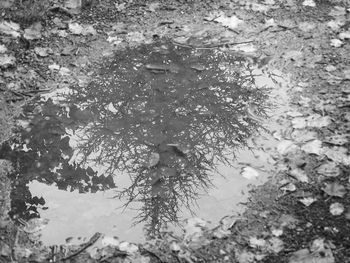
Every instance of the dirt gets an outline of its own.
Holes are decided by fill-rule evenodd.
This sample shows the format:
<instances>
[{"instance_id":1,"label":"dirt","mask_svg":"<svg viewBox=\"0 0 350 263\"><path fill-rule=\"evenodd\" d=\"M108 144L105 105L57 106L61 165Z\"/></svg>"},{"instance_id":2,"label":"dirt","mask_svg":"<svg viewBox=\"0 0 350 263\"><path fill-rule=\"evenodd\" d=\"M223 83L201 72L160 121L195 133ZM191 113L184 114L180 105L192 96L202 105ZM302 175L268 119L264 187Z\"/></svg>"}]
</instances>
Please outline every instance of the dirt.
<instances>
[{"instance_id":1,"label":"dirt","mask_svg":"<svg viewBox=\"0 0 350 263\"><path fill-rule=\"evenodd\" d=\"M76 9L70 9L61 1L48 1L22 0L23 3L8 1L1 3L2 21L12 21L20 24L21 29L10 28L10 33L1 33L3 37L0 43L8 49L1 53L0 98L0 143L16 139L15 118L21 115L22 106L33 100L41 93L73 85L86 86L100 64L112 58L115 53L165 38L177 45L195 50L203 48L225 50L269 72L277 69L290 77L289 87L290 105L293 109L279 120L286 128L275 135L281 141L274 153L276 172L267 183L252 190L246 212L239 216L229 214L215 229L207 228L201 220L193 222L192 234L176 235L165 231L160 238L136 245L130 243L103 247L93 255L89 254L87 248L93 245L94 238L75 248L45 247L16 220L11 220L7 215L10 208L10 192L15 186L6 175L17 166L3 159L0 166L0 234L0 262L7 262L69 262L288 262L292 263L311 262L350 262L350 249L349 146L350 115L349 20L349 1L249 1L176 1L169 3L165 1L152 2L144 1L83 1L80 7L78 1L66 1L78 4ZM245 22L239 26L232 16Z\"/></svg>"}]
</instances>

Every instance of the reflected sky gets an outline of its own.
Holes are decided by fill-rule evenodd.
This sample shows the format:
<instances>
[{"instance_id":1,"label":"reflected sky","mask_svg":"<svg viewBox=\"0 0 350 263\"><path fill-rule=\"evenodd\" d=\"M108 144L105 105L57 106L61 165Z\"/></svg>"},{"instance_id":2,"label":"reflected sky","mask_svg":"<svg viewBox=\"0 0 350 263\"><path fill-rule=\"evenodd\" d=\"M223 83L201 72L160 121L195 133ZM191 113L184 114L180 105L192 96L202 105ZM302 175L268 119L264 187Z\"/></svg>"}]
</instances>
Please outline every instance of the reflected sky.
<instances>
[{"instance_id":1,"label":"reflected sky","mask_svg":"<svg viewBox=\"0 0 350 263\"><path fill-rule=\"evenodd\" d=\"M248 139L262 131L261 120L266 117L266 111L271 107L268 97L269 88L256 84L256 77L247 62L236 55L213 50L194 50L163 42L144 46L117 54L114 59L103 64L87 87L74 86L59 105L50 99L27 106L22 117L16 141L2 147L0 157L12 160L16 167L16 172L10 176L13 180L12 203L12 216L28 219L41 216L36 207L45 208L45 198L30 194L28 183L34 181L55 186L61 190L81 193L94 193L113 189L113 198L123 201L124 208L135 206L133 224L141 223L146 226L146 236L155 237L168 222L179 222L182 210L192 211L200 194L212 188L212 178L223 172L219 167L231 165L240 149L248 149Z\"/></svg>"}]
</instances>

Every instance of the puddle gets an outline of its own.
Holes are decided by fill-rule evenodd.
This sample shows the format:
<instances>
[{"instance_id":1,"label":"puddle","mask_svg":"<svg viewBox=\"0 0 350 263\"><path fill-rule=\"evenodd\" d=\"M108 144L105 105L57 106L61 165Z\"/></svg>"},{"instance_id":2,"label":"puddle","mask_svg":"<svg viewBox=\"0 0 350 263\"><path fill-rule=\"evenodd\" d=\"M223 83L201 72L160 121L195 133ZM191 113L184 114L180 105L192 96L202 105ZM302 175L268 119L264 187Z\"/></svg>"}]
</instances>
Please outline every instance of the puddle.
<instances>
[{"instance_id":1,"label":"puddle","mask_svg":"<svg viewBox=\"0 0 350 263\"><path fill-rule=\"evenodd\" d=\"M285 110L285 95L282 86L255 67L249 65L243 57L213 50L195 50L174 46L170 43L158 43L127 51L104 64L87 87L73 87L69 90L48 94L32 105L27 105L19 122L18 138L1 149L0 157L12 160L17 172L11 175L13 183L11 217L27 220L38 217L49 219L49 223L41 232L41 241L48 245L64 243L67 237L89 237L98 232L125 240L139 242L156 235L163 227L176 225L188 217L199 216L216 224L224 215L241 212L243 208L239 203L245 201L249 184L263 183L272 173L274 163L271 153L277 142L270 133L280 128L276 118Z\"/></svg>"}]
</instances>

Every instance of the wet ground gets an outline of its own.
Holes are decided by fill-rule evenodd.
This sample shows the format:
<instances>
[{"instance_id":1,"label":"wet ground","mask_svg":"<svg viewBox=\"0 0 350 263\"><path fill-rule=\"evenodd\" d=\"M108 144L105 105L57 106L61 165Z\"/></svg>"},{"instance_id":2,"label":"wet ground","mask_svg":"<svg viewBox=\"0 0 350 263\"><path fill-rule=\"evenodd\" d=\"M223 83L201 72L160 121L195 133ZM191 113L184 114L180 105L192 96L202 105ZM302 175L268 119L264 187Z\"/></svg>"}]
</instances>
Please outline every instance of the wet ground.
<instances>
[{"instance_id":1,"label":"wet ground","mask_svg":"<svg viewBox=\"0 0 350 263\"><path fill-rule=\"evenodd\" d=\"M350 209L349 188L349 57L349 4L347 0L327 1L308 0L228 1L122 1L30 0L22 1L2 0L0 4L0 69L0 141L2 145L0 164L0 261L35 262L237 262L241 263L264 262L270 263L347 262L349 257ZM158 237L139 243L121 242L112 234L128 240L138 240L142 237ZM184 230L176 232L162 229L165 225L171 226L179 222ZM51 246L42 246L41 239L47 244L62 244ZM249 183L262 185L248 188Z\"/></svg>"},{"instance_id":2,"label":"wet ground","mask_svg":"<svg viewBox=\"0 0 350 263\"><path fill-rule=\"evenodd\" d=\"M158 235L161 229L181 225L186 218L197 216L216 223L227 214L241 212L243 207L238 204L245 201L249 184L262 184L274 171L274 161L268 150L276 147L277 141L272 135L278 131L279 126L276 121L281 113L286 112L285 80L277 75L273 77L242 57L225 52L207 49L195 50L164 41L125 51L101 65L91 83L85 88L77 86L43 95L37 102L26 106L25 113L18 121L22 127L18 132L18 140L5 145L0 154L2 158L10 156L11 161L18 164L16 172L11 175L14 186L11 195L11 216L15 221L37 218L45 219L41 240L45 245L63 244L67 237L90 237L96 232L117 236L124 240L139 242Z\"/></svg>"}]
</instances>

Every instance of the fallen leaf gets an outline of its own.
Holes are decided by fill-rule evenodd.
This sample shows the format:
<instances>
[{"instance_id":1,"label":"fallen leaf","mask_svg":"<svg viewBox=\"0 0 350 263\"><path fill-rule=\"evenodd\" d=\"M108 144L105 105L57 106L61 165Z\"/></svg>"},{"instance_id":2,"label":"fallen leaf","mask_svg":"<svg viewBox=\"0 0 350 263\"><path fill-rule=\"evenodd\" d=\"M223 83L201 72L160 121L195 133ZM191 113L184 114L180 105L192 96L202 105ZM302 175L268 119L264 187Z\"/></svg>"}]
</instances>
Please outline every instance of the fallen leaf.
<instances>
[{"instance_id":1,"label":"fallen leaf","mask_svg":"<svg viewBox=\"0 0 350 263\"><path fill-rule=\"evenodd\" d=\"M139 249L137 245L124 241L119 244L119 250L124 251L130 254L132 254L136 253Z\"/></svg>"},{"instance_id":2,"label":"fallen leaf","mask_svg":"<svg viewBox=\"0 0 350 263\"><path fill-rule=\"evenodd\" d=\"M321 155L323 152L322 143L321 141L316 139L316 140L311 141L305 144L301 147L301 150L307 153L312 154Z\"/></svg>"},{"instance_id":3,"label":"fallen leaf","mask_svg":"<svg viewBox=\"0 0 350 263\"><path fill-rule=\"evenodd\" d=\"M16 58L12 55L2 54L0 56L0 68L6 69L7 68L15 66L16 62Z\"/></svg>"},{"instance_id":4,"label":"fallen leaf","mask_svg":"<svg viewBox=\"0 0 350 263\"><path fill-rule=\"evenodd\" d=\"M53 51L50 48L36 47L35 46L34 51L38 56L42 57L46 57Z\"/></svg>"},{"instance_id":5,"label":"fallen leaf","mask_svg":"<svg viewBox=\"0 0 350 263\"><path fill-rule=\"evenodd\" d=\"M312 0L305 0L302 4L303 6L307 6L314 7L316 6L316 3Z\"/></svg>"},{"instance_id":6,"label":"fallen leaf","mask_svg":"<svg viewBox=\"0 0 350 263\"><path fill-rule=\"evenodd\" d=\"M65 8L72 9L80 9L82 6L82 0L65 0L64 5Z\"/></svg>"},{"instance_id":7,"label":"fallen leaf","mask_svg":"<svg viewBox=\"0 0 350 263\"><path fill-rule=\"evenodd\" d=\"M150 154L148 161L146 165L146 167L150 168L156 166L158 163L160 159L160 157L159 153L154 152Z\"/></svg>"},{"instance_id":8,"label":"fallen leaf","mask_svg":"<svg viewBox=\"0 0 350 263\"><path fill-rule=\"evenodd\" d=\"M2 44L0 44L0 54L6 53L8 50L6 46Z\"/></svg>"},{"instance_id":9,"label":"fallen leaf","mask_svg":"<svg viewBox=\"0 0 350 263\"><path fill-rule=\"evenodd\" d=\"M254 168L247 166L248 167L243 167L240 174L245 178L251 180L256 178L260 175L259 174Z\"/></svg>"},{"instance_id":10,"label":"fallen leaf","mask_svg":"<svg viewBox=\"0 0 350 263\"><path fill-rule=\"evenodd\" d=\"M298 146L294 144L291 140L282 140L277 146L277 150L281 155L285 155L289 153L298 149Z\"/></svg>"},{"instance_id":11,"label":"fallen leaf","mask_svg":"<svg viewBox=\"0 0 350 263\"><path fill-rule=\"evenodd\" d=\"M244 250L242 251L235 250L235 256L236 260L240 263L251 263L255 262L255 254L252 253L252 252Z\"/></svg>"},{"instance_id":12,"label":"fallen leaf","mask_svg":"<svg viewBox=\"0 0 350 263\"><path fill-rule=\"evenodd\" d=\"M16 38L20 36L20 33L18 32L20 29L20 28L19 24L12 22L2 21L0 24L0 33L6 34L7 35L11 35L11 36Z\"/></svg>"},{"instance_id":13,"label":"fallen leaf","mask_svg":"<svg viewBox=\"0 0 350 263\"><path fill-rule=\"evenodd\" d=\"M341 40L337 39L331 39L330 44L331 46L336 47L340 47L344 44L343 43Z\"/></svg>"},{"instance_id":14,"label":"fallen leaf","mask_svg":"<svg viewBox=\"0 0 350 263\"><path fill-rule=\"evenodd\" d=\"M341 135L336 135L328 136L323 140L326 142L330 144L342 146L341 145L347 144L349 141L349 139L347 135L343 134Z\"/></svg>"},{"instance_id":15,"label":"fallen leaf","mask_svg":"<svg viewBox=\"0 0 350 263\"><path fill-rule=\"evenodd\" d=\"M222 24L222 25L231 29L235 29L236 28L241 24L243 23L243 20L241 20L235 16L227 17L226 15L222 14L222 15L218 17L213 21L215 21Z\"/></svg>"},{"instance_id":16,"label":"fallen leaf","mask_svg":"<svg viewBox=\"0 0 350 263\"><path fill-rule=\"evenodd\" d=\"M197 217L193 217L195 218L190 218L186 220L186 224L184 227L185 236L184 237L185 240L196 240L200 236L203 234L203 230L205 229L207 225L207 221Z\"/></svg>"},{"instance_id":17,"label":"fallen leaf","mask_svg":"<svg viewBox=\"0 0 350 263\"><path fill-rule=\"evenodd\" d=\"M68 26L69 29L72 33L77 35L82 34L83 30L83 27L79 24L76 22L72 23L69 23Z\"/></svg>"},{"instance_id":18,"label":"fallen leaf","mask_svg":"<svg viewBox=\"0 0 350 263\"><path fill-rule=\"evenodd\" d=\"M337 69L335 66L331 65L327 65L325 68L325 70L329 72L336 71Z\"/></svg>"},{"instance_id":19,"label":"fallen leaf","mask_svg":"<svg viewBox=\"0 0 350 263\"><path fill-rule=\"evenodd\" d=\"M101 241L103 246L109 246L118 247L120 245L120 241L116 237L104 236Z\"/></svg>"},{"instance_id":20,"label":"fallen leaf","mask_svg":"<svg viewBox=\"0 0 350 263\"><path fill-rule=\"evenodd\" d=\"M310 251L306 248L297 251L293 253L288 262L291 263L333 263L336 261L335 260L332 253L330 249L326 249L321 253L323 254L317 253L310 253Z\"/></svg>"},{"instance_id":21,"label":"fallen leaf","mask_svg":"<svg viewBox=\"0 0 350 263\"><path fill-rule=\"evenodd\" d=\"M323 189L324 192L331 196L343 197L347 192L344 186L336 182L332 183L330 183L326 184L326 187L324 188Z\"/></svg>"},{"instance_id":22,"label":"fallen leaf","mask_svg":"<svg viewBox=\"0 0 350 263\"><path fill-rule=\"evenodd\" d=\"M42 26L40 22L36 22L38 23L35 23L31 26L28 28L24 30L24 35L23 35L25 39L30 40L40 39L42 35L41 34Z\"/></svg>"},{"instance_id":23,"label":"fallen leaf","mask_svg":"<svg viewBox=\"0 0 350 263\"><path fill-rule=\"evenodd\" d=\"M155 12L157 8L158 10L160 7L160 3L156 2L152 2L154 3L150 3L148 6L148 8L151 12Z\"/></svg>"},{"instance_id":24,"label":"fallen leaf","mask_svg":"<svg viewBox=\"0 0 350 263\"><path fill-rule=\"evenodd\" d=\"M344 147L334 147L330 148L324 147L324 151L323 152L327 157L335 162L340 163L346 165L350 165L350 156L348 153L347 149Z\"/></svg>"},{"instance_id":25,"label":"fallen leaf","mask_svg":"<svg viewBox=\"0 0 350 263\"><path fill-rule=\"evenodd\" d=\"M273 252L277 254L277 253L281 252L284 248L284 242L280 239L276 237L273 237L268 240L269 246L267 248L268 250Z\"/></svg>"},{"instance_id":26,"label":"fallen leaf","mask_svg":"<svg viewBox=\"0 0 350 263\"><path fill-rule=\"evenodd\" d=\"M250 237L249 241L249 245L254 248L262 248L266 246L267 244L266 240L257 238L255 237Z\"/></svg>"},{"instance_id":27,"label":"fallen leaf","mask_svg":"<svg viewBox=\"0 0 350 263\"><path fill-rule=\"evenodd\" d=\"M299 168L294 168L296 169L292 169L289 173L292 177L298 180L298 181L308 183L309 181L309 179L305 171Z\"/></svg>"},{"instance_id":28,"label":"fallen leaf","mask_svg":"<svg viewBox=\"0 0 350 263\"><path fill-rule=\"evenodd\" d=\"M303 204L308 207L309 206L317 200L318 199L316 199L312 197L307 197L297 200Z\"/></svg>"},{"instance_id":29,"label":"fallen leaf","mask_svg":"<svg viewBox=\"0 0 350 263\"><path fill-rule=\"evenodd\" d=\"M289 183L280 188L282 191L293 192L297 189L296 188L295 184L291 183Z\"/></svg>"},{"instance_id":30,"label":"fallen leaf","mask_svg":"<svg viewBox=\"0 0 350 263\"><path fill-rule=\"evenodd\" d=\"M316 169L317 173L328 177L335 177L339 176L341 171L340 170L339 166L334 162L329 161L325 163L324 163L321 165Z\"/></svg>"},{"instance_id":31,"label":"fallen leaf","mask_svg":"<svg viewBox=\"0 0 350 263\"><path fill-rule=\"evenodd\" d=\"M330 213L335 216L340 215L344 212L345 209L344 206L340 203L337 202L330 205Z\"/></svg>"},{"instance_id":32,"label":"fallen leaf","mask_svg":"<svg viewBox=\"0 0 350 263\"><path fill-rule=\"evenodd\" d=\"M345 40L350 39L350 31L345 31L347 32L343 32L339 33L338 37L343 40Z\"/></svg>"}]
</instances>

